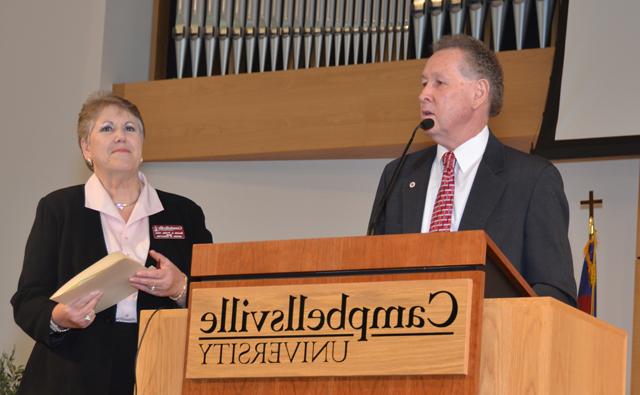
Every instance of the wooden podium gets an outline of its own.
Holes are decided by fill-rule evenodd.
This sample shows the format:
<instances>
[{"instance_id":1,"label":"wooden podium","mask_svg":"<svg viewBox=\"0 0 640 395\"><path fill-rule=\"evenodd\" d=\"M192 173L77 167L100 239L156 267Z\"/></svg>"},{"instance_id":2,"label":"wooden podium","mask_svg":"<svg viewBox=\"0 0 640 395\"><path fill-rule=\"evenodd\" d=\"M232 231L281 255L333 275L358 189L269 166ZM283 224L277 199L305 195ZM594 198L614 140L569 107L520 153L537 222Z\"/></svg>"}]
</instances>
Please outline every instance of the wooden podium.
<instances>
[{"instance_id":1,"label":"wooden podium","mask_svg":"<svg viewBox=\"0 0 640 395\"><path fill-rule=\"evenodd\" d=\"M486 234L480 230L466 232L334 238L197 245L193 252L191 295L204 288L289 286L292 290L312 284L345 284L383 282L381 286L397 281L466 279L471 281L467 374L421 374L389 375L383 366L381 375L352 375L309 377L273 377L185 379L185 361L189 313L188 309L159 311L150 322L138 356L137 383L138 394L445 394L624 394L626 365L626 333L551 298L537 298L530 287ZM141 328L145 327L151 313L147 311L141 313Z\"/></svg>"}]
</instances>

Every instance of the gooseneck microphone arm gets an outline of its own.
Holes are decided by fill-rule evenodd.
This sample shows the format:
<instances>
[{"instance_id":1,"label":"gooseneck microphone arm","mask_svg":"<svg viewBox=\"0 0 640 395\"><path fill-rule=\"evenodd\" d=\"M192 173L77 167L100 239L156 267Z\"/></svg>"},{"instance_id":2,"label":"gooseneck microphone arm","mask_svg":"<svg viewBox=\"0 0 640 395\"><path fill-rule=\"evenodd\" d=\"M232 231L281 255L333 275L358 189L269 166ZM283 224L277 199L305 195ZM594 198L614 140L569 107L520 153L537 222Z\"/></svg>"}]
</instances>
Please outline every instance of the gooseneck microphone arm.
<instances>
[{"instance_id":1,"label":"gooseneck microphone arm","mask_svg":"<svg viewBox=\"0 0 640 395\"><path fill-rule=\"evenodd\" d=\"M417 130L420 129L426 130L431 129L434 125L434 120L428 118L421 121L414 129L409 140L404 149L400 158L398 165L397 165L381 199L378 204L374 208L367 229L367 235L374 235L375 227L377 224L383 211L385 210L386 204L390 194L393 189L397 179L406 159L408 149L409 149L415 137Z\"/></svg>"}]
</instances>

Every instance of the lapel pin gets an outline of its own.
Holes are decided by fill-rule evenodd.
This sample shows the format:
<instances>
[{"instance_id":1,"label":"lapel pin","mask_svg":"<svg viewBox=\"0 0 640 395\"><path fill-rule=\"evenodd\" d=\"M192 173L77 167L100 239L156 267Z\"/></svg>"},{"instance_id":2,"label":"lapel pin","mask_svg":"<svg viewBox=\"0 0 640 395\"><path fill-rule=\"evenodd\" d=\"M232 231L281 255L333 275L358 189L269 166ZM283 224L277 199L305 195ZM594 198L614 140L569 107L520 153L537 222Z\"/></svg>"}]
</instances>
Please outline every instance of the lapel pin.
<instances>
[{"instance_id":1,"label":"lapel pin","mask_svg":"<svg viewBox=\"0 0 640 395\"><path fill-rule=\"evenodd\" d=\"M413 181L412 180L409 184L409 188L414 188L416 185L417 184Z\"/></svg>"}]
</instances>

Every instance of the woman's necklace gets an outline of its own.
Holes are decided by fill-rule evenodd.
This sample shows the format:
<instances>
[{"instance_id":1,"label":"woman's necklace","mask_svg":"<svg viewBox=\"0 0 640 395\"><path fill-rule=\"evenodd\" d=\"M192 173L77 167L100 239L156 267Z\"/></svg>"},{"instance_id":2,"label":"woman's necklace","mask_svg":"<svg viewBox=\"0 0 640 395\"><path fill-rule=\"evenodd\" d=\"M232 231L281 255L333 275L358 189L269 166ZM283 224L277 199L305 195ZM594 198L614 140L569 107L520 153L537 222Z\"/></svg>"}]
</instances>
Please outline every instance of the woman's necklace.
<instances>
[{"instance_id":1,"label":"woman's necklace","mask_svg":"<svg viewBox=\"0 0 640 395\"><path fill-rule=\"evenodd\" d=\"M134 206L137 202L140 196L140 194L142 190L142 186L139 180L138 188L138 195L135 199L135 200L129 203L114 202L115 207L121 211L128 207Z\"/></svg>"},{"instance_id":2,"label":"woman's necklace","mask_svg":"<svg viewBox=\"0 0 640 395\"><path fill-rule=\"evenodd\" d=\"M122 203L114 202L115 206L121 211L128 207L135 205L138 199L136 199L136 200L130 203Z\"/></svg>"}]
</instances>

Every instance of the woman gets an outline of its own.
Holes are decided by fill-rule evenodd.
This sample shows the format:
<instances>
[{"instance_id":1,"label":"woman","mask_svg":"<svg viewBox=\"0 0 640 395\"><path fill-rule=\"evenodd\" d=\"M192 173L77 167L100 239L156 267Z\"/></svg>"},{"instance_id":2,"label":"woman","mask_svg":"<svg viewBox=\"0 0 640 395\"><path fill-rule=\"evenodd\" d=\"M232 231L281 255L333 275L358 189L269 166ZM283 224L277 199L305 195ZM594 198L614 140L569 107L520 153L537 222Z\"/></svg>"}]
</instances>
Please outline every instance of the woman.
<instances>
[{"instance_id":1,"label":"woman","mask_svg":"<svg viewBox=\"0 0 640 395\"><path fill-rule=\"evenodd\" d=\"M139 311L143 309L176 308L186 306L187 276L190 270L192 244L212 242L212 236L206 228L202 209L187 198L153 189L139 169L142 159L144 124L136 106L124 99L112 94L100 94L87 99L78 117L78 140L84 159L94 173L85 184L55 191L40 200L32 229L27 242L23 267L17 291L11 299L17 324L36 341L24 374L19 394L131 394L133 390ZM97 314L93 310L102 295L95 291L68 304L56 303L48 298L62 285L79 272L113 251L120 251L146 264L129 281L138 291L110 308Z\"/></svg>"}]
</instances>

